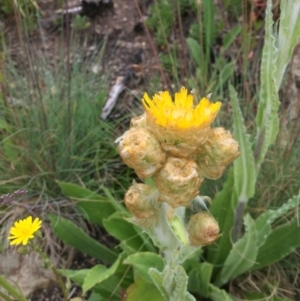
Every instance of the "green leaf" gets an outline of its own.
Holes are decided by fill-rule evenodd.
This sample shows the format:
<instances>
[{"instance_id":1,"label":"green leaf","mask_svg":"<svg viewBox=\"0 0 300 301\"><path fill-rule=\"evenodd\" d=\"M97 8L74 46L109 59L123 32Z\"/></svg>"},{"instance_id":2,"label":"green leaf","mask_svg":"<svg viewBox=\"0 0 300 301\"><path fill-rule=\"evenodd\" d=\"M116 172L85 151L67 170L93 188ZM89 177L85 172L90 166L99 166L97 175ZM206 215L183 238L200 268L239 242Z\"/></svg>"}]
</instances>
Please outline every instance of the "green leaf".
<instances>
[{"instance_id":1,"label":"green leaf","mask_svg":"<svg viewBox=\"0 0 300 301\"><path fill-rule=\"evenodd\" d=\"M63 194L68 197L72 198L76 203L78 210L83 213L84 217L95 224L102 225L102 219L109 217L113 213L118 209L116 206L116 202L112 202L111 199L107 198L78 185L66 182L58 181L57 182L61 189Z\"/></svg>"},{"instance_id":2,"label":"green leaf","mask_svg":"<svg viewBox=\"0 0 300 301\"><path fill-rule=\"evenodd\" d=\"M214 199L210 208L210 211L214 217L215 217L219 224L221 235L217 241L217 242L212 245L207 247L208 261L213 263L215 265L214 272L214 276L218 273L222 266L230 251L232 246L231 237L231 230L233 226L234 220L234 209L237 203L237 199L233 187L233 174L232 169L229 173L227 180L222 190L218 192Z\"/></svg>"},{"instance_id":3,"label":"green leaf","mask_svg":"<svg viewBox=\"0 0 300 301\"><path fill-rule=\"evenodd\" d=\"M106 219L103 220L103 225L107 232L114 237L121 241L124 245L125 242L127 246L137 251L143 250L143 246L145 245L144 241L141 237L141 230L137 227L125 219L120 212L117 212ZM155 252L155 249L151 243L151 245L150 250ZM148 241L147 246L150 244ZM149 238L146 239L149 241Z\"/></svg>"},{"instance_id":4,"label":"green leaf","mask_svg":"<svg viewBox=\"0 0 300 301\"><path fill-rule=\"evenodd\" d=\"M221 54L225 55L224 54L224 53L233 43L236 39L239 34L240 34L242 30L242 26L240 25L236 25L226 34L223 40L222 46L221 49Z\"/></svg>"},{"instance_id":5,"label":"green leaf","mask_svg":"<svg viewBox=\"0 0 300 301\"><path fill-rule=\"evenodd\" d=\"M200 294L205 297L209 297L209 287L212 274L213 266L212 264L205 262L201 263L198 263L196 267L190 271L188 275L189 279L188 280L188 291L189 291Z\"/></svg>"},{"instance_id":6,"label":"green leaf","mask_svg":"<svg viewBox=\"0 0 300 301\"><path fill-rule=\"evenodd\" d=\"M95 292L92 292L88 299L88 301L107 301L107 299L106 299L99 294ZM71 299L70 301L72 301Z\"/></svg>"},{"instance_id":7,"label":"green leaf","mask_svg":"<svg viewBox=\"0 0 300 301\"><path fill-rule=\"evenodd\" d=\"M297 44L300 36L300 0L296 0L292 1L280 1L280 19L278 35L277 40L278 53L277 64L275 72L275 80L277 87L277 91L279 90L283 77L285 71L288 63L292 56L293 50Z\"/></svg>"},{"instance_id":8,"label":"green leaf","mask_svg":"<svg viewBox=\"0 0 300 301\"><path fill-rule=\"evenodd\" d=\"M235 64L233 62L229 62L227 63L223 63L221 68L220 69L218 77L219 79L216 84L215 86L215 90L217 90L222 89L222 88L228 81L232 76L234 73L234 68ZM218 61L215 63L218 64Z\"/></svg>"},{"instance_id":9,"label":"green leaf","mask_svg":"<svg viewBox=\"0 0 300 301\"><path fill-rule=\"evenodd\" d=\"M271 225L274 221L280 217L281 217L289 211L299 206L300 202L300 192L298 195L289 200L279 208L275 210L269 210L258 217L255 222L258 233L258 247L262 246L265 242L272 230Z\"/></svg>"},{"instance_id":10,"label":"green leaf","mask_svg":"<svg viewBox=\"0 0 300 301\"><path fill-rule=\"evenodd\" d=\"M85 294L87 290L91 288L96 284L98 283L98 278L99 276L101 281L102 280L101 276L107 271L107 267L99 264L94 266L90 269L89 270L84 279L84 281L82 285L83 293L84 294Z\"/></svg>"},{"instance_id":11,"label":"green leaf","mask_svg":"<svg viewBox=\"0 0 300 301\"><path fill-rule=\"evenodd\" d=\"M153 282L151 278L148 273L149 268L153 267L157 269L158 271L162 271L164 267L164 263L162 257L157 254L150 252L140 252L129 256L125 259L123 263L126 264L131 264L139 275L141 277L146 281L150 283L154 283Z\"/></svg>"},{"instance_id":12,"label":"green leaf","mask_svg":"<svg viewBox=\"0 0 300 301\"><path fill-rule=\"evenodd\" d=\"M3 142L1 142L3 149L4 153L9 161L13 164L18 161L20 157L20 153L21 153L17 146L13 143L12 139L8 138L1 141Z\"/></svg>"},{"instance_id":13,"label":"green leaf","mask_svg":"<svg viewBox=\"0 0 300 301\"><path fill-rule=\"evenodd\" d=\"M119 301L120 297L120 288L119 290L120 282L121 277L116 277L114 276L112 277L100 284L96 284L93 289L94 293L95 292L107 300L109 299ZM65 269L66 270L60 270L60 273L76 283L77 284L81 286L83 285L84 280L88 274L90 270L88 269L77 270L77 271Z\"/></svg>"},{"instance_id":14,"label":"green leaf","mask_svg":"<svg viewBox=\"0 0 300 301\"><path fill-rule=\"evenodd\" d=\"M233 110L234 128L234 138L238 141L240 150L240 155L234 162L234 185L236 193L238 197L239 202L245 203L254 195L255 191L256 176L255 165L253 154L249 137L246 132L246 129L243 117L240 109L236 91L234 89L230 84L229 88L230 94L230 98Z\"/></svg>"},{"instance_id":15,"label":"green leaf","mask_svg":"<svg viewBox=\"0 0 300 301\"><path fill-rule=\"evenodd\" d=\"M201 248L181 264L184 268L187 273L188 274L194 267L198 265L198 264L201 259L201 257L203 253L203 248Z\"/></svg>"},{"instance_id":16,"label":"green leaf","mask_svg":"<svg viewBox=\"0 0 300 301\"><path fill-rule=\"evenodd\" d=\"M210 290L209 297L214 301L233 301L238 300L228 294L225 290L219 288L211 284L210 285Z\"/></svg>"},{"instance_id":17,"label":"green leaf","mask_svg":"<svg viewBox=\"0 0 300 301\"><path fill-rule=\"evenodd\" d=\"M6 130L8 132L10 131L10 127L8 123L7 123L5 119L0 119L0 130Z\"/></svg>"},{"instance_id":18,"label":"green leaf","mask_svg":"<svg viewBox=\"0 0 300 301\"><path fill-rule=\"evenodd\" d=\"M106 280L110 277L115 273L116 273L117 269L120 264L122 257L124 257L121 253L118 258L115 262L110 268L106 268L105 266L99 264L90 269L84 280L84 282L82 286L83 294L84 294L93 287L97 284L101 283L105 280Z\"/></svg>"},{"instance_id":19,"label":"green leaf","mask_svg":"<svg viewBox=\"0 0 300 301\"><path fill-rule=\"evenodd\" d=\"M271 233L266 240L264 245L260 247L257 256L256 261L257 263L253 266L251 270L256 270L269 265L278 261L282 259L293 251L300 246L300 227L297 218L294 218L291 222L279 227L275 228Z\"/></svg>"},{"instance_id":20,"label":"green leaf","mask_svg":"<svg viewBox=\"0 0 300 301\"><path fill-rule=\"evenodd\" d=\"M168 298L168 294L166 289L163 284L163 273L158 271L158 270L154 268L150 268L148 271L148 273L150 276L157 289L158 289L160 293L164 298L165 300L169 300Z\"/></svg>"},{"instance_id":21,"label":"green leaf","mask_svg":"<svg viewBox=\"0 0 300 301\"><path fill-rule=\"evenodd\" d=\"M89 271L89 269L74 270L68 269L62 269L64 270L59 270L60 273L80 285L84 284L83 283L84 279L88 273Z\"/></svg>"},{"instance_id":22,"label":"green leaf","mask_svg":"<svg viewBox=\"0 0 300 301\"><path fill-rule=\"evenodd\" d=\"M234 210L230 207L232 206L231 201L232 196L233 192L234 181L233 180L233 173L230 169L227 180L224 184L223 189L216 194L214 198L210 207L210 211L213 216L215 217L219 224L222 233L225 229L226 224L228 224L227 220L228 216L227 217L228 211L234 212ZM230 223L232 227L233 224L233 216ZM230 227L229 229L226 230L230 230ZM232 204L235 205L237 204Z\"/></svg>"},{"instance_id":23,"label":"green leaf","mask_svg":"<svg viewBox=\"0 0 300 301\"><path fill-rule=\"evenodd\" d=\"M258 249L257 246L257 232L254 220L247 214L244 218L244 222L246 227L246 231L243 237L236 242L233 246L225 262L220 274L216 280L214 284L217 286L221 286L229 281L246 272L255 264Z\"/></svg>"},{"instance_id":24,"label":"green leaf","mask_svg":"<svg viewBox=\"0 0 300 301\"><path fill-rule=\"evenodd\" d=\"M276 68L278 53L275 44L276 40L273 31L272 0L268 0L267 4L265 22L265 37L261 63L260 88L258 109L256 119L257 130L255 151L256 171L258 173L260 166L264 159L270 145L275 141L279 128L279 120L277 112L279 105L279 97L277 92L278 90L276 86L275 77Z\"/></svg>"},{"instance_id":25,"label":"green leaf","mask_svg":"<svg viewBox=\"0 0 300 301\"><path fill-rule=\"evenodd\" d=\"M112 264L117 258L117 253L106 247L90 237L79 227L69 220L58 216L54 214L49 214L48 216L55 234L65 243L83 252L108 264Z\"/></svg>"},{"instance_id":26,"label":"green leaf","mask_svg":"<svg viewBox=\"0 0 300 301\"><path fill-rule=\"evenodd\" d=\"M187 287L188 277L184 269L181 265L174 266L176 267L165 266L165 269L161 272L154 268L150 268L148 272L150 276L154 283L166 300L173 301L196 301L194 297L189 293L187 291Z\"/></svg>"},{"instance_id":27,"label":"green leaf","mask_svg":"<svg viewBox=\"0 0 300 301\"><path fill-rule=\"evenodd\" d=\"M145 281L141 278L137 279L136 279L135 283L130 286L127 290L127 294L126 301L147 301L151 300L160 301L165 301L168 299L163 298L159 291L154 285L149 283Z\"/></svg>"},{"instance_id":28,"label":"green leaf","mask_svg":"<svg viewBox=\"0 0 300 301\"><path fill-rule=\"evenodd\" d=\"M201 48L199 44L195 39L191 38L187 38L186 42L192 57L196 63L199 68L201 68L202 64L201 59L199 54L201 53Z\"/></svg>"}]
</instances>

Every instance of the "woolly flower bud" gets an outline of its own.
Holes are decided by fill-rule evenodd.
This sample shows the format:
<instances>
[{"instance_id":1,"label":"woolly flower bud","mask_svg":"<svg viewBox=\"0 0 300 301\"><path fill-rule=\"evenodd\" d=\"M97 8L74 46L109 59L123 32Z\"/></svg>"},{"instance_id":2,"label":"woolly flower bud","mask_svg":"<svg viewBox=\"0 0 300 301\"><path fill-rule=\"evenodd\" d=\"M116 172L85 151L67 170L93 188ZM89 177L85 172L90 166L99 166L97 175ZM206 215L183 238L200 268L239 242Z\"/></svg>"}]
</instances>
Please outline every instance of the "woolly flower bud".
<instances>
[{"instance_id":1,"label":"woolly flower bud","mask_svg":"<svg viewBox=\"0 0 300 301\"><path fill-rule=\"evenodd\" d=\"M130 125L131 129L132 127L137 128L146 128L147 124L146 123L146 115L144 112L144 114L134 117L131 120Z\"/></svg>"},{"instance_id":2,"label":"woolly flower bud","mask_svg":"<svg viewBox=\"0 0 300 301\"><path fill-rule=\"evenodd\" d=\"M205 144L199 147L196 152L196 160L202 174L207 178L212 179L216 179L220 177L224 171L227 166L235 159L239 156L239 149L238 142L233 138L231 133L223 128L219 127L210 130L209 137Z\"/></svg>"},{"instance_id":3,"label":"woolly flower bud","mask_svg":"<svg viewBox=\"0 0 300 301\"><path fill-rule=\"evenodd\" d=\"M123 160L125 164L134 169L137 174L140 178L144 178L151 177L155 172L161 168L163 163L165 160L165 154L162 150L159 143L156 139L152 133L143 128L131 128L130 130L125 132L119 142L118 151Z\"/></svg>"},{"instance_id":4,"label":"woolly flower bud","mask_svg":"<svg viewBox=\"0 0 300 301\"><path fill-rule=\"evenodd\" d=\"M206 141L211 123L213 122L220 108L221 102L211 103L208 98L202 98L198 104L194 107L194 96L188 93L187 89L182 87L180 91L176 93L174 101L172 99L168 91L161 92L154 95L151 100L146 92L142 101L147 117L147 123L148 127L154 134L161 143L163 149L173 156L180 157L187 157Z\"/></svg>"},{"instance_id":5,"label":"woolly flower bud","mask_svg":"<svg viewBox=\"0 0 300 301\"><path fill-rule=\"evenodd\" d=\"M219 226L217 222L212 215L205 211L191 216L191 217L187 225L187 231L189 236L190 244L193 246L204 246L212 244L219 236L219 230L220 232Z\"/></svg>"},{"instance_id":6,"label":"woolly flower bud","mask_svg":"<svg viewBox=\"0 0 300 301\"><path fill-rule=\"evenodd\" d=\"M197 165L194 161L178 158L169 157L166 163L162 169L157 173L155 175L153 179L155 183L156 187L159 191L160 195L158 201L163 202L167 202L171 207L175 208L181 206L189 206L193 198L199 194L199 190L200 186L204 179L199 175L199 171Z\"/></svg>"},{"instance_id":7,"label":"woolly flower bud","mask_svg":"<svg viewBox=\"0 0 300 301\"><path fill-rule=\"evenodd\" d=\"M126 206L128 210L135 218L135 222L139 225L146 228L153 226L156 223L158 215L158 211L155 204L158 194L156 190L149 186L145 184L138 184L134 182L132 186L128 190L125 195L124 201Z\"/></svg>"}]
</instances>

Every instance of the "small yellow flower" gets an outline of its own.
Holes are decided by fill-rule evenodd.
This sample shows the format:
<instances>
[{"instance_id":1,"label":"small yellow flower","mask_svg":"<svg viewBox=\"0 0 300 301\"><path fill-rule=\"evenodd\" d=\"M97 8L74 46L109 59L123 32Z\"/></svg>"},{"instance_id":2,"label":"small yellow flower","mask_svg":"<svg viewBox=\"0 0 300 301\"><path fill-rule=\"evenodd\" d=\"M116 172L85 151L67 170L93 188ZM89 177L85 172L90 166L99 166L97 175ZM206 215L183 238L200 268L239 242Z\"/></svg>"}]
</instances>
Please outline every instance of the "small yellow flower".
<instances>
[{"instance_id":1,"label":"small yellow flower","mask_svg":"<svg viewBox=\"0 0 300 301\"><path fill-rule=\"evenodd\" d=\"M185 157L192 153L196 148L204 143L207 139L209 128L211 124L214 120L220 108L221 102L211 103L208 98L202 98L198 104L199 105L193 106L194 99L193 95L189 94L186 88L182 87L178 93L175 93L175 100L173 101L168 91L160 92L159 94L155 94L151 100L146 92L142 101L146 114L148 127L162 144L163 149L167 151L174 156Z\"/></svg>"},{"instance_id":2,"label":"small yellow flower","mask_svg":"<svg viewBox=\"0 0 300 301\"><path fill-rule=\"evenodd\" d=\"M20 244L27 245L29 239L31 239L34 237L34 233L40 229L42 222L39 218L35 218L34 222L32 219L32 215L22 220L16 221L13 226L10 230L10 236L7 238L11 240L10 245L18 245Z\"/></svg>"}]
</instances>

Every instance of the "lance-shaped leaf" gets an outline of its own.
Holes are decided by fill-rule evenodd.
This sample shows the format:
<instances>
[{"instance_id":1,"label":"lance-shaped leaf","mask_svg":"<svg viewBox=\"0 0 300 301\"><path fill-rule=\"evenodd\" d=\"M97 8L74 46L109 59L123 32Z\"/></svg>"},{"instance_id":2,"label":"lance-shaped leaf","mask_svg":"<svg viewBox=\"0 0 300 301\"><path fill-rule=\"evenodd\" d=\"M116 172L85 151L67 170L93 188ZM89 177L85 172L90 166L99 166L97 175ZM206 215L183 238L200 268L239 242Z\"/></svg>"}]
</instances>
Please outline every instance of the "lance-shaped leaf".
<instances>
[{"instance_id":1,"label":"lance-shaped leaf","mask_svg":"<svg viewBox=\"0 0 300 301\"><path fill-rule=\"evenodd\" d=\"M112 264L117 258L117 253L106 247L87 235L82 229L69 220L58 216L54 214L49 214L48 217L50 219L52 228L53 228L55 234L65 243L83 252L103 261L108 264Z\"/></svg>"},{"instance_id":2,"label":"lance-shaped leaf","mask_svg":"<svg viewBox=\"0 0 300 301\"><path fill-rule=\"evenodd\" d=\"M271 210L271 209L262 214L257 218L255 222L258 233L258 247L260 247L264 245L267 238L270 234L272 230L271 225L274 221L280 217L281 217L289 211L299 206L300 202L300 193L297 195L290 199L284 204L280 207L275 210Z\"/></svg>"},{"instance_id":3,"label":"lance-shaped leaf","mask_svg":"<svg viewBox=\"0 0 300 301\"><path fill-rule=\"evenodd\" d=\"M239 201L245 203L254 195L255 191L256 175L254 158L249 137L246 132L244 121L239 105L237 94L233 87L230 84L229 88L231 101L233 110L234 132L234 138L238 141L240 150L240 155L234 162L234 185L235 191Z\"/></svg>"},{"instance_id":4,"label":"lance-shaped leaf","mask_svg":"<svg viewBox=\"0 0 300 301\"><path fill-rule=\"evenodd\" d=\"M217 286L221 286L229 281L246 272L256 263L257 249L257 232L255 223L249 215L245 215L244 222L246 227L246 231L243 237L236 242L232 247L232 249L227 258L222 269L220 274L216 280L215 285Z\"/></svg>"},{"instance_id":5,"label":"lance-shaped leaf","mask_svg":"<svg viewBox=\"0 0 300 301\"><path fill-rule=\"evenodd\" d=\"M261 164L263 161L269 147L274 142L278 132L279 126L279 121L277 113L279 104L278 89L277 90L275 75L278 51L275 45L276 41L273 31L272 1L268 0L267 3L265 23L265 38L262 56L260 80L260 88L258 110L256 118L257 130L255 152L256 168L257 174Z\"/></svg>"},{"instance_id":6,"label":"lance-shaped leaf","mask_svg":"<svg viewBox=\"0 0 300 301\"><path fill-rule=\"evenodd\" d=\"M296 249L300 247L300 230L299 221L295 217L291 222L283 225L274 229L267 238L263 246L261 246L259 250L257 255L256 264L252 266L252 270L256 270L269 265L278 261L282 259Z\"/></svg>"},{"instance_id":7,"label":"lance-shaped leaf","mask_svg":"<svg viewBox=\"0 0 300 301\"><path fill-rule=\"evenodd\" d=\"M195 268L192 269L188 275L189 277L188 285L189 291L197 293L207 298L209 295L209 287L211 279L211 277L213 269L213 265L209 263L205 262L201 262L203 263L198 263Z\"/></svg>"},{"instance_id":8,"label":"lance-shaped leaf","mask_svg":"<svg viewBox=\"0 0 300 301\"><path fill-rule=\"evenodd\" d=\"M211 300L216 301L236 301L237 299L230 295L224 290L217 287L211 284L210 285L210 292L209 296Z\"/></svg>"},{"instance_id":9,"label":"lance-shaped leaf","mask_svg":"<svg viewBox=\"0 0 300 301\"><path fill-rule=\"evenodd\" d=\"M283 77L285 71L289 61L292 55L293 50L297 43L300 36L300 0L289 0L285 1L280 1L280 23L277 40L278 56L277 60L277 64L275 72L275 82L277 87L277 91L279 90Z\"/></svg>"},{"instance_id":10,"label":"lance-shaped leaf","mask_svg":"<svg viewBox=\"0 0 300 301\"><path fill-rule=\"evenodd\" d=\"M156 268L150 268L148 272L151 278L154 283L166 300L171 301L196 301L196 299L187 291L187 287L188 277L183 267L179 265L173 266L175 267L166 266L163 272L159 272Z\"/></svg>"}]
</instances>

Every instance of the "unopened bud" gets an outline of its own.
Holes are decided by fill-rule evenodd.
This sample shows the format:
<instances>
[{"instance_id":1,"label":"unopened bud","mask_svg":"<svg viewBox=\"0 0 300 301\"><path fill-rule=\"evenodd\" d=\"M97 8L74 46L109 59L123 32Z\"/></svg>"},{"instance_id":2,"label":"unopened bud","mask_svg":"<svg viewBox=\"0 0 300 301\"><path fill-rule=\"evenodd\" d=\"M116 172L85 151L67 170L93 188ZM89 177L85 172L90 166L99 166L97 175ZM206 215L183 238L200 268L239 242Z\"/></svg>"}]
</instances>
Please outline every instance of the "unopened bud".
<instances>
[{"instance_id":1,"label":"unopened bud","mask_svg":"<svg viewBox=\"0 0 300 301\"><path fill-rule=\"evenodd\" d=\"M166 156L162 150L160 144L156 139L153 134L146 129L142 128L133 128L125 132L120 141L118 147L118 151L123 160L125 164L134 169L140 178L144 178L151 177L155 172L161 168Z\"/></svg>"},{"instance_id":2,"label":"unopened bud","mask_svg":"<svg viewBox=\"0 0 300 301\"><path fill-rule=\"evenodd\" d=\"M128 190L125 195L124 201L126 206L128 210L135 218L136 223L146 228L152 226L156 223L158 215L158 210L156 207L157 194L157 190L145 184L137 183L134 182L132 186Z\"/></svg>"},{"instance_id":3,"label":"unopened bud","mask_svg":"<svg viewBox=\"0 0 300 301\"><path fill-rule=\"evenodd\" d=\"M143 114L132 118L130 124L131 129L132 127L137 128L146 128L147 124L146 123L146 115L144 112Z\"/></svg>"},{"instance_id":4,"label":"unopened bud","mask_svg":"<svg viewBox=\"0 0 300 301\"><path fill-rule=\"evenodd\" d=\"M181 158L175 158L169 157L165 165L159 172L155 174L154 179L155 184L160 194L158 201L163 202L167 202L171 207L175 208L181 206L189 206L193 198L199 194L199 189L203 180L199 173L197 165L194 161L188 160Z\"/></svg>"},{"instance_id":5,"label":"unopened bud","mask_svg":"<svg viewBox=\"0 0 300 301\"><path fill-rule=\"evenodd\" d=\"M21 255L27 255L29 252L28 248L26 247L28 246L21 246L17 248L17 253Z\"/></svg>"},{"instance_id":6,"label":"unopened bud","mask_svg":"<svg viewBox=\"0 0 300 301\"><path fill-rule=\"evenodd\" d=\"M51 263L50 259L46 258L41 262L41 268L47 269L51 269L53 266L52 261Z\"/></svg>"},{"instance_id":7,"label":"unopened bud","mask_svg":"<svg viewBox=\"0 0 300 301\"><path fill-rule=\"evenodd\" d=\"M198 165L200 169L201 175L202 173L204 177L208 179L215 180L221 177L223 173L226 168L226 166L214 164L216 163L208 156L207 156L204 161L198 161Z\"/></svg>"},{"instance_id":8,"label":"unopened bud","mask_svg":"<svg viewBox=\"0 0 300 301\"><path fill-rule=\"evenodd\" d=\"M230 132L221 127L217 127L210 130L209 137L207 141L203 145L197 149L196 154L196 160L201 172L204 177L211 179L216 179L220 177L223 173L226 167L235 159L239 156L239 147L238 143L232 136Z\"/></svg>"},{"instance_id":9,"label":"unopened bud","mask_svg":"<svg viewBox=\"0 0 300 301\"><path fill-rule=\"evenodd\" d=\"M192 215L187 225L187 230L189 237L190 244L193 246L204 246L212 244L219 236L219 231L220 231L218 223L212 215L205 211L204 211L193 215Z\"/></svg>"}]
</instances>

